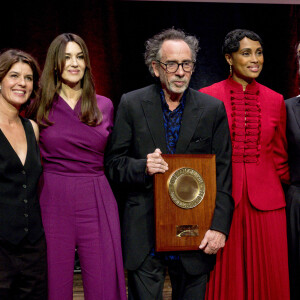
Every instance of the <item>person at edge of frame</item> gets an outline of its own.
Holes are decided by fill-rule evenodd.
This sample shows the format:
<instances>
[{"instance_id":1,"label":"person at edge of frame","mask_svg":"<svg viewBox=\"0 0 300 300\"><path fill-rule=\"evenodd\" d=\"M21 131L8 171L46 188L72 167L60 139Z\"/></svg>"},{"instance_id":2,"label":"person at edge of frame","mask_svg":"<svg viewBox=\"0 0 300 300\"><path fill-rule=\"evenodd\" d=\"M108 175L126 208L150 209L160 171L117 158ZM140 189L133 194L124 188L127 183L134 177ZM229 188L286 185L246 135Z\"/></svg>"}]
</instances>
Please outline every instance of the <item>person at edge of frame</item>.
<instances>
[{"instance_id":1,"label":"person at edge of frame","mask_svg":"<svg viewBox=\"0 0 300 300\"><path fill-rule=\"evenodd\" d=\"M290 292L291 300L296 300L300 299L300 221L300 153L299 155L300 147L300 95L298 95L285 101L287 112L287 128L288 158L290 169L291 184L288 189L286 197L287 207L286 205L287 221L288 252L290 281ZM298 70L300 75L300 41L296 48L297 52Z\"/></svg>"},{"instance_id":2,"label":"person at edge of frame","mask_svg":"<svg viewBox=\"0 0 300 300\"><path fill-rule=\"evenodd\" d=\"M24 113L31 101L37 97L40 72L39 65L31 55L18 49L9 49L0 54L0 60L0 300L47 300L47 258L46 241L42 221L38 195L38 184L42 169L38 144L39 136L39 128L35 122L20 115Z\"/></svg>"}]
</instances>

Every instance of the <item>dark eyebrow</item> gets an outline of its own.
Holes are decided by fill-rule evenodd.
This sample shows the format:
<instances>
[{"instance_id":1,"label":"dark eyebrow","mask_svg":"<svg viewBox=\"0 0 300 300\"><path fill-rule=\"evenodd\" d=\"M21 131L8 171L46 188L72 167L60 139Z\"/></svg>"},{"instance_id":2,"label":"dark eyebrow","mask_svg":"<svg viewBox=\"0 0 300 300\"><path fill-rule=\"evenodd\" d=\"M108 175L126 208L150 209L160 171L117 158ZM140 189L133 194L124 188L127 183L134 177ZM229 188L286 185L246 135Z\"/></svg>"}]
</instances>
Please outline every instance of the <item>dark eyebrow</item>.
<instances>
[{"instance_id":1,"label":"dark eyebrow","mask_svg":"<svg viewBox=\"0 0 300 300\"><path fill-rule=\"evenodd\" d=\"M82 52L80 52L75 55L80 55L84 53ZM71 53L65 53L65 55L71 55Z\"/></svg>"},{"instance_id":2,"label":"dark eyebrow","mask_svg":"<svg viewBox=\"0 0 300 300\"><path fill-rule=\"evenodd\" d=\"M252 49L250 48L244 48L239 51L252 51ZM258 47L255 51L259 50L263 50L263 48L262 47Z\"/></svg>"},{"instance_id":3,"label":"dark eyebrow","mask_svg":"<svg viewBox=\"0 0 300 300\"><path fill-rule=\"evenodd\" d=\"M15 74L20 75L20 73L16 71L12 70L11 70L7 73L10 74ZM25 74L25 76L28 76L33 77L33 74Z\"/></svg>"},{"instance_id":4,"label":"dark eyebrow","mask_svg":"<svg viewBox=\"0 0 300 300\"><path fill-rule=\"evenodd\" d=\"M180 63L178 61L174 60L167 60L166 63ZM182 63L188 62L192 62L192 60L183 60Z\"/></svg>"},{"instance_id":5,"label":"dark eyebrow","mask_svg":"<svg viewBox=\"0 0 300 300\"><path fill-rule=\"evenodd\" d=\"M13 74L20 75L20 73L16 71L12 70L11 70L6 74Z\"/></svg>"}]
</instances>

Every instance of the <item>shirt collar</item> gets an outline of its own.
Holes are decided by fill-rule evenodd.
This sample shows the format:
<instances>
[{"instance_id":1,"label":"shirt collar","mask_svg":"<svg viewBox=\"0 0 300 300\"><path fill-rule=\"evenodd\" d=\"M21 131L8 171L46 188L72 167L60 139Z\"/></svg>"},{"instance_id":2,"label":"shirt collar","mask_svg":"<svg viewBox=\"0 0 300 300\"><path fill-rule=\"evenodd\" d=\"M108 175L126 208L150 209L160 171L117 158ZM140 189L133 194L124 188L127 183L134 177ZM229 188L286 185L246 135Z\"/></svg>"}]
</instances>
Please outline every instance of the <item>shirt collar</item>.
<instances>
[{"instance_id":1,"label":"shirt collar","mask_svg":"<svg viewBox=\"0 0 300 300\"><path fill-rule=\"evenodd\" d=\"M186 102L186 98L187 90L185 90L180 101L180 104L178 106L175 110L182 109L183 111ZM162 107L165 108L169 109L169 107L165 99L165 95L164 94L163 89L160 90L160 95L161 99Z\"/></svg>"}]
</instances>

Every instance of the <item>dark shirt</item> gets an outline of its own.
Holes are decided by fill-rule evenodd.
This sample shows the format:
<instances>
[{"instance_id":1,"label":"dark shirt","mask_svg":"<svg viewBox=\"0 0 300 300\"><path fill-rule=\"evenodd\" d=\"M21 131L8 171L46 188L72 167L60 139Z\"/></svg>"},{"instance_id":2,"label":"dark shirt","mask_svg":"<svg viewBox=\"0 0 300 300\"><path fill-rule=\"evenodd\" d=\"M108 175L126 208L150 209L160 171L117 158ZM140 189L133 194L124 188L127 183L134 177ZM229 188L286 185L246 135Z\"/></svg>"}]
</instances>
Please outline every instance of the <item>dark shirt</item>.
<instances>
[{"instance_id":1,"label":"dark shirt","mask_svg":"<svg viewBox=\"0 0 300 300\"><path fill-rule=\"evenodd\" d=\"M184 109L186 97L184 93L180 103L175 110L171 111L165 99L164 94L162 89L160 93L161 97L162 109L163 111L164 125L166 137L167 151L168 154L174 154L176 149L176 145L178 140L182 117Z\"/></svg>"},{"instance_id":2,"label":"dark shirt","mask_svg":"<svg viewBox=\"0 0 300 300\"><path fill-rule=\"evenodd\" d=\"M182 117L184 109L185 104L186 94L184 93L180 102L180 103L175 110L171 111L165 99L164 93L162 89L160 92L164 123L165 132L167 148L167 154L174 154L175 152L180 130ZM153 248L150 253L151 256L155 256L167 260L178 260L179 256L175 254L175 255L171 252L162 254L160 253L155 253Z\"/></svg>"}]
</instances>

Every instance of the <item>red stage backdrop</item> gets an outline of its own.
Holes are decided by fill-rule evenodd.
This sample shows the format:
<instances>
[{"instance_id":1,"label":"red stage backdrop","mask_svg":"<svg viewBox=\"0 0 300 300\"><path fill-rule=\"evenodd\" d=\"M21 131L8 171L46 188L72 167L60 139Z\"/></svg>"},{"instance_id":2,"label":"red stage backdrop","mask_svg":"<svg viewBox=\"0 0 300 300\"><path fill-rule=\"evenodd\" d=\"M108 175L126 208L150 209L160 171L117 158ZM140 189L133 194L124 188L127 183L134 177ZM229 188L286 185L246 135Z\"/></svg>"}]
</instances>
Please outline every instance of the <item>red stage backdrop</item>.
<instances>
[{"instance_id":1,"label":"red stage backdrop","mask_svg":"<svg viewBox=\"0 0 300 300\"><path fill-rule=\"evenodd\" d=\"M190 2L138 1L104 0L84 0L20 1L6 1L1 10L0 24L1 28L0 49L13 48L19 48L32 53L43 67L45 56L50 42L58 35L64 32L72 32L81 36L87 43L91 57L92 67L98 93L110 97L117 106L121 94L154 82L143 62L144 43L149 37L163 29L171 27L180 28L200 38L200 45L202 49L198 57L197 67L191 83L193 88L198 89L203 86L224 79L228 74L227 67L220 52L222 40L227 32L235 28L248 28L255 31L262 36L265 42L265 66L259 81L282 94L287 98L298 94L296 60L294 47L299 38L300 5L256 4L245 4L251 0L245 0L244 4L228 3L234 1L226 1L227 3ZM296 0L279 1L286 3L300 3ZM279 2L275 0L255 1L258 2Z\"/></svg>"}]
</instances>

